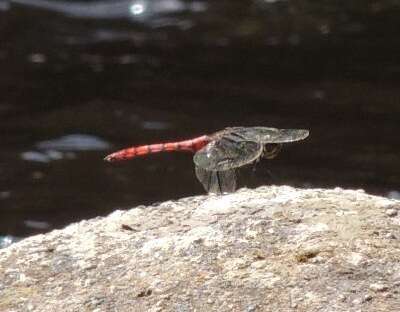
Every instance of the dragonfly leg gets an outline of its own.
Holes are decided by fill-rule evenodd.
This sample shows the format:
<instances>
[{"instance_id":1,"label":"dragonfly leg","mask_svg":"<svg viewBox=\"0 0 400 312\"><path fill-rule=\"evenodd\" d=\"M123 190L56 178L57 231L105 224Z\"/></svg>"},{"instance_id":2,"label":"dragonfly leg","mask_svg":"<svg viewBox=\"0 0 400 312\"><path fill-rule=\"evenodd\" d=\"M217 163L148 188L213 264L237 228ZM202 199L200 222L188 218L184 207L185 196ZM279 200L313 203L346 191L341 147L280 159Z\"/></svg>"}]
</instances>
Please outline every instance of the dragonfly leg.
<instances>
[{"instance_id":1,"label":"dragonfly leg","mask_svg":"<svg viewBox=\"0 0 400 312\"><path fill-rule=\"evenodd\" d=\"M202 184L204 188L208 193L219 194L234 192L236 188L236 177L235 170L231 169L222 171L214 171L206 170L200 167L196 166L195 168L195 172L198 179Z\"/></svg>"},{"instance_id":2,"label":"dragonfly leg","mask_svg":"<svg viewBox=\"0 0 400 312\"><path fill-rule=\"evenodd\" d=\"M272 159L276 157L279 153L282 147L282 144L265 144L263 148L263 157L267 159Z\"/></svg>"},{"instance_id":3,"label":"dragonfly leg","mask_svg":"<svg viewBox=\"0 0 400 312\"><path fill-rule=\"evenodd\" d=\"M271 181L272 182L276 181L276 179L274 175L272 174L271 170L267 169L266 170L266 174Z\"/></svg>"}]
</instances>

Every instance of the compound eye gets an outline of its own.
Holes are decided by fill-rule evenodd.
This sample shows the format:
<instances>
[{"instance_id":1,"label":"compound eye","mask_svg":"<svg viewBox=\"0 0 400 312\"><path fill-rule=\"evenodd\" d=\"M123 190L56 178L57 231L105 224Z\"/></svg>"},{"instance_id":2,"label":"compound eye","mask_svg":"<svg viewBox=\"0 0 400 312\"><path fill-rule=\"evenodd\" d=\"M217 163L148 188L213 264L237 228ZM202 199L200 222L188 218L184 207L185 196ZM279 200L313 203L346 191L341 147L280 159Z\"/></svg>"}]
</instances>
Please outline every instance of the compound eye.
<instances>
[{"instance_id":1,"label":"compound eye","mask_svg":"<svg viewBox=\"0 0 400 312\"><path fill-rule=\"evenodd\" d=\"M281 144L266 144L264 147L263 156L264 158L271 159L277 156L279 152L281 149Z\"/></svg>"}]
</instances>

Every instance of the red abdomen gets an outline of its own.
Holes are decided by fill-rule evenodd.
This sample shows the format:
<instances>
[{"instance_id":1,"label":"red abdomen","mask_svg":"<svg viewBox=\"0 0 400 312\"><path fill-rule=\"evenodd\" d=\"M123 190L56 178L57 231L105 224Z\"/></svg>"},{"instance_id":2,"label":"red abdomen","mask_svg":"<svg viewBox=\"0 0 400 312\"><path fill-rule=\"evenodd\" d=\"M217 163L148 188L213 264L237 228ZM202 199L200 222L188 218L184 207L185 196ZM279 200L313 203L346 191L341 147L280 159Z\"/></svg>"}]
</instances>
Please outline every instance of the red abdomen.
<instances>
[{"instance_id":1,"label":"red abdomen","mask_svg":"<svg viewBox=\"0 0 400 312\"><path fill-rule=\"evenodd\" d=\"M111 154L105 157L105 160L110 162L123 160L127 160L135 157L148 155L154 153L163 152L182 151L195 152L202 148L210 142L210 138L205 135L200 137L193 139L177 142L166 143L146 145L134 147L126 148Z\"/></svg>"}]
</instances>

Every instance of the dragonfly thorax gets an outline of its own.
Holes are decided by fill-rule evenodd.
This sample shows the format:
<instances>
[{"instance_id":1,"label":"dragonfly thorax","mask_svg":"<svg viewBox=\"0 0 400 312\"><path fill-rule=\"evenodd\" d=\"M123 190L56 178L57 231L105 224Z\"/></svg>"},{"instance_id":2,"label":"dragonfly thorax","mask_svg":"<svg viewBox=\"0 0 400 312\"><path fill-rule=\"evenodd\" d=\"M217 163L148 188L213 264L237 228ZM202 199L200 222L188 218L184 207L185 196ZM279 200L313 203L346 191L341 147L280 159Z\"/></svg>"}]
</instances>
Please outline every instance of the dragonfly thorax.
<instances>
[{"instance_id":1,"label":"dragonfly thorax","mask_svg":"<svg viewBox=\"0 0 400 312\"><path fill-rule=\"evenodd\" d=\"M272 143L270 144L265 144L263 149L263 153L262 156L267 159L272 159L276 157L279 153L282 147L282 144Z\"/></svg>"}]
</instances>

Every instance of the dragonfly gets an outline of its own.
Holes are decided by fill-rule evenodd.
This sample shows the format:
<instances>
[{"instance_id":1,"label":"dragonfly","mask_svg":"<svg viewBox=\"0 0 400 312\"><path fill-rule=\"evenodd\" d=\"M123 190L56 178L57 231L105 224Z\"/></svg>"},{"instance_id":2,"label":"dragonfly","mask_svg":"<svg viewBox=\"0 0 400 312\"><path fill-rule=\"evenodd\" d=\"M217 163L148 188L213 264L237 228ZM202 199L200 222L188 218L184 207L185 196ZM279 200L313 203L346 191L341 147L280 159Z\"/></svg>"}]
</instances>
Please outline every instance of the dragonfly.
<instances>
[{"instance_id":1,"label":"dragonfly","mask_svg":"<svg viewBox=\"0 0 400 312\"><path fill-rule=\"evenodd\" d=\"M203 135L192 139L180 141L146 145L129 147L110 154L103 159L109 162L113 162L125 160L160 152L171 152L182 151L194 153L193 159L195 166L195 175L208 193L219 194L235 192L237 186L236 181L236 170L240 167L254 163L258 161L262 158L271 159L275 158L281 150L282 144L303 140L309 136L309 130L303 129L281 129L266 127L229 127L209 135Z\"/></svg>"}]
</instances>

